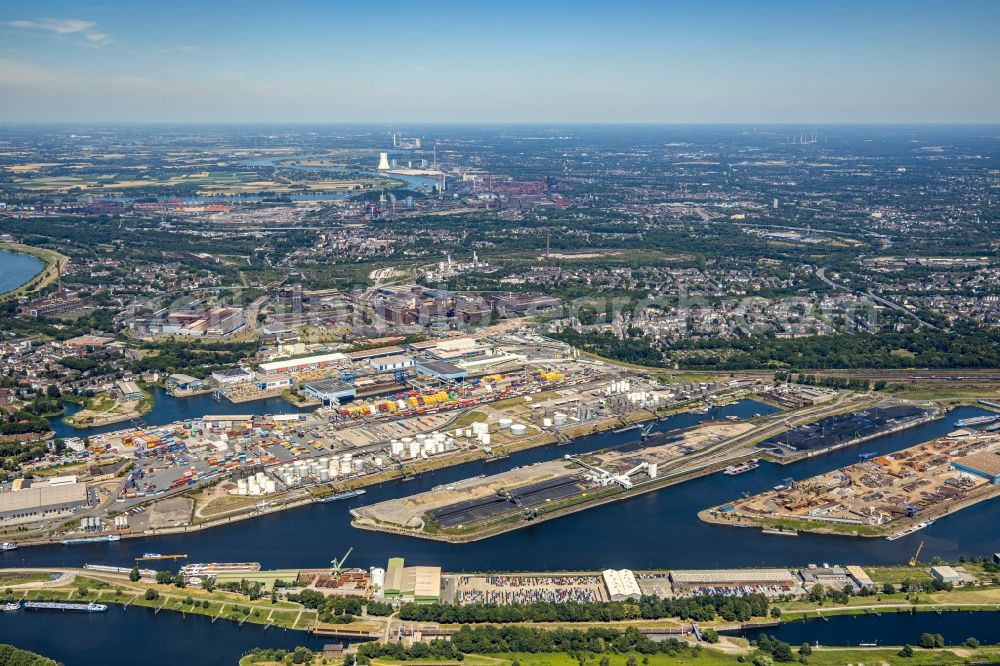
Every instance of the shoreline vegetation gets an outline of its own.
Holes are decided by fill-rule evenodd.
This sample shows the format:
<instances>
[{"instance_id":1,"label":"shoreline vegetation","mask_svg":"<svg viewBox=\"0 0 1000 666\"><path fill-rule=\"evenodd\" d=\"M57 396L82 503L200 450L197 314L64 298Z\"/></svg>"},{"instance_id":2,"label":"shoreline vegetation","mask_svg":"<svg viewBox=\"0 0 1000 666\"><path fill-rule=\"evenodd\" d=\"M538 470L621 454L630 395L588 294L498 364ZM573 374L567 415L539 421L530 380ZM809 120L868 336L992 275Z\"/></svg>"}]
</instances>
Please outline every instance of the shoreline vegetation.
<instances>
[{"instance_id":1,"label":"shoreline vegetation","mask_svg":"<svg viewBox=\"0 0 1000 666\"><path fill-rule=\"evenodd\" d=\"M439 664L460 663L500 664L502 656L475 641L488 636L507 636L511 647L502 651L524 654L516 658L523 664L550 664L548 656L562 658L558 644L569 636L585 636L606 633L606 647L626 640L628 649L601 648L626 666L627 654L649 655L649 664L735 664L774 647L783 652L776 639L763 637L752 643L731 633L792 622L814 621L839 615L879 615L887 613L997 612L1000 584L990 584L932 592L921 592L915 583L907 583L911 591L850 596L845 605L838 591L822 599L777 600L765 601L761 594L750 600L751 615L727 619L736 609L732 598L661 600L654 598L636 601L569 604L580 607L565 620L539 621L520 617L532 611L532 603L511 608L521 612L494 621L489 608L406 604L388 615L380 606L364 614L356 607L349 616L327 607L329 602L336 606L338 597L327 597L319 606L291 592L285 600L248 584L235 591L184 586L171 572L158 572L156 579L90 570L56 568L0 570L0 583L4 601L44 600L100 603L203 616L241 624L250 623L328 637L370 640L350 647L350 651L377 664L397 664L400 659ZM964 664L971 657L997 658L999 646L980 646L971 635L965 643L945 646L942 640L907 652L904 646L811 647L806 664L843 664L836 658L869 659L878 656L880 663L918 665ZM426 643L411 654L398 652L414 648L382 642L387 630L401 623L410 626L434 626L451 637L450 641ZM930 578L925 570L900 567L866 567L876 581L897 579L901 569L922 580ZM704 642L696 642L691 635L676 633L659 643L652 642L649 633L682 630L693 622L697 622ZM461 623L445 622L445 615L462 609L477 616ZM989 563L966 562L964 566L989 576ZM435 655L433 646L452 645L457 653ZM555 642L549 648L529 647L521 639L531 636L541 646ZM490 661L475 661L482 654L491 654ZM659 608L660 613L647 618L649 609ZM586 614L591 606L597 614L592 620ZM629 608L644 609L639 615L625 611ZM923 645L923 637L914 636L914 644ZM602 612L619 613L600 620ZM243 588L256 589L256 597L247 593ZM273 663L258 659L240 663ZM670 653L674 660L656 659Z\"/></svg>"},{"instance_id":2,"label":"shoreline vegetation","mask_svg":"<svg viewBox=\"0 0 1000 666\"><path fill-rule=\"evenodd\" d=\"M143 388L143 396L140 400L124 401L105 393L100 393L86 399L83 403L83 409L62 419L64 423L76 429L84 429L128 421L147 414L152 410L154 401L153 395Z\"/></svg>"}]
</instances>

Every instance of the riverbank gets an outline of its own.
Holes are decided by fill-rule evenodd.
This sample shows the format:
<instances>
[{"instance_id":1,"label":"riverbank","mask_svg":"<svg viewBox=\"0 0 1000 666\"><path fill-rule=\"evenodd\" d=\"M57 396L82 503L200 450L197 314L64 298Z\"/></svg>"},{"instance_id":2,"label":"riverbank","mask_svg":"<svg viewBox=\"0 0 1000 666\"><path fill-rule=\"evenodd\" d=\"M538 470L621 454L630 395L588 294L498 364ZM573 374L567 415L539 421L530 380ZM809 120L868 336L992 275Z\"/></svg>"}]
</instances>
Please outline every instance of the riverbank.
<instances>
[{"instance_id":1,"label":"riverbank","mask_svg":"<svg viewBox=\"0 0 1000 666\"><path fill-rule=\"evenodd\" d=\"M0 301L18 298L41 290L56 281L60 273L68 266L70 258L56 251L17 243L0 243L0 251L4 251L31 256L41 260L44 264L44 268L34 276L15 288L0 294Z\"/></svg>"},{"instance_id":2,"label":"riverbank","mask_svg":"<svg viewBox=\"0 0 1000 666\"><path fill-rule=\"evenodd\" d=\"M143 397L138 400L122 400L106 393L96 395L86 401L82 409L64 418L62 422L76 429L86 429L130 421L149 413L153 408L154 400L152 395L147 391L143 390Z\"/></svg>"}]
</instances>

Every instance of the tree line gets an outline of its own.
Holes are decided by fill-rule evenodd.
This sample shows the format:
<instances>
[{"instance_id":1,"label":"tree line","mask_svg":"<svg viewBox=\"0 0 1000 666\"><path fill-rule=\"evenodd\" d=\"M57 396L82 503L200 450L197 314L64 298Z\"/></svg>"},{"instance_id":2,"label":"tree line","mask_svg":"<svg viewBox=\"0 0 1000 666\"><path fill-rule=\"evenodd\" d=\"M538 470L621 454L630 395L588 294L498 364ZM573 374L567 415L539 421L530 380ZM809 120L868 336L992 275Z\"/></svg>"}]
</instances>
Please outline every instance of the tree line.
<instances>
[{"instance_id":1,"label":"tree line","mask_svg":"<svg viewBox=\"0 0 1000 666\"><path fill-rule=\"evenodd\" d=\"M643 597L637 601L579 602L542 602L513 605L484 604L480 605L430 604L424 605L412 603L404 604L400 609L399 616L401 620L455 624L539 622L606 622L640 619L679 618L684 620L709 621L719 617L727 621L746 621L755 616L762 617L768 614L768 601L764 595L755 593L738 598L721 595L702 595L680 598Z\"/></svg>"}]
</instances>

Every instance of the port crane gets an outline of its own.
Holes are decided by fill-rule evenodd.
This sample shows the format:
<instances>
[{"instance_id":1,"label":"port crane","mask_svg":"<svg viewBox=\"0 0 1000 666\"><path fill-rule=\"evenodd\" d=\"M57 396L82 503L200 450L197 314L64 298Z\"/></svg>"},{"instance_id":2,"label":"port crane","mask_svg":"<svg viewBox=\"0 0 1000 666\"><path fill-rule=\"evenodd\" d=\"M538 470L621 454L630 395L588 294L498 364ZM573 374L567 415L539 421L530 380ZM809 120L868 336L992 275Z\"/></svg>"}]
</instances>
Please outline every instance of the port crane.
<instances>
[{"instance_id":1,"label":"port crane","mask_svg":"<svg viewBox=\"0 0 1000 666\"><path fill-rule=\"evenodd\" d=\"M335 558L331 560L331 575L334 577L339 577L344 564L350 554L354 550L351 546L346 553L339 560Z\"/></svg>"},{"instance_id":2,"label":"port crane","mask_svg":"<svg viewBox=\"0 0 1000 666\"><path fill-rule=\"evenodd\" d=\"M918 558L924 545L924 541L921 541L914 555L909 561L909 567L915 567L918 562Z\"/></svg>"}]
</instances>

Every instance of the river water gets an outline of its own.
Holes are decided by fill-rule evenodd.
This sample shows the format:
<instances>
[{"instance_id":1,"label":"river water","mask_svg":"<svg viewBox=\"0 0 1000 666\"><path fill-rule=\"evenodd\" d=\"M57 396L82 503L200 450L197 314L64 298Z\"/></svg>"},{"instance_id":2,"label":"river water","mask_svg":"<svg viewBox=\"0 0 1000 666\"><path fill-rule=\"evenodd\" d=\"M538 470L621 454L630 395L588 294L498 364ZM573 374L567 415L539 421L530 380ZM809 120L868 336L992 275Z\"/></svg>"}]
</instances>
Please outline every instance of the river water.
<instances>
[{"instance_id":1,"label":"river water","mask_svg":"<svg viewBox=\"0 0 1000 666\"><path fill-rule=\"evenodd\" d=\"M986 413L976 408L962 407L948 414L945 418L867 443L785 466L764 463L756 470L734 477L715 474L471 543L453 544L351 528L349 508L417 493L445 483L629 441L639 436L638 431L616 434L610 432L577 439L566 447L548 446L519 452L499 462L476 461L422 475L408 482L396 480L369 488L366 495L338 502L311 505L200 532L85 545L28 547L0 554L0 565L80 565L84 563L131 565L133 558L147 551L187 553L190 561L260 561L265 568L319 567L354 546L351 564L358 566L381 565L391 556L402 556L414 564L440 565L447 571L550 570L620 568L688 568L804 565L810 563L870 564L906 562L921 541L925 542L922 558L956 559L960 555L984 555L1000 550L1000 538L994 528L1000 518L999 502L984 502L942 519L927 529L895 541L809 534L792 537L763 535L759 530L705 524L696 518L699 510L772 487L788 477L806 478L856 461L859 451L889 453L951 432L954 420ZM770 413L774 408L747 399L706 414L681 413L657 425L662 430L686 427L707 419ZM207 399L208 405L190 408L197 413L234 411L233 405L221 406L209 397L178 399L165 397L164 404ZM162 413L172 417L183 407L175 406ZM249 413L257 406L241 405L237 411Z\"/></svg>"},{"instance_id":2,"label":"river water","mask_svg":"<svg viewBox=\"0 0 1000 666\"><path fill-rule=\"evenodd\" d=\"M145 666L174 666L181 663L234 666L242 655L255 647L292 649L299 644L318 651L332 639L321 639L303 633L248 624L242 626L225 620L214 622L204 616L165 612L155 615L151 608L133 607L126 610L111 605L106 613L88 614L57 614L22 611L0 614L0 641L43 654L71 666L103 666L110 663L136 663ZM877 641L881 645L915 645L922 632L941 633L950 646L975 636L983 644L1000 642L1000 612L946 612L941 615L929 612L915 613L831 617L829 621L813 620L788 623L772 628L742 634L753 640L763 633L777 637L796 646L806 642L830 646L850 646Z\"/></svg>"},{"instance_id":3,"label":"river water","mask_svg":"<svg viewBox=\"0 0 1000 666\"><path fill-rule=\"evenodd\" d=\"M428 490L436 485L630 441L638 432L593 434L561 447L553 445L516 453L493 464L477 461L423 475L408 482L392 481L368 489L367 495L340 502L313 505L191 534L144 538L90 545L29 547L0 554L0 566L79 566L85 563L129 565L145 551L188 553L188 562L260 561L265 568L321 567L354 546L349 566L383 565L389 556L404 556L410 564L440 565L447 571L600 569L605 567L660 568L799 566L811 563L891 564L907 561L921 540L925 542L922 559L988 554L1000 550L1000 540L994 527L1000 519L1000 502L986 502L938 520L932 527L896 541L804 534L794 538L763 535L758 530L709 525L697 520L697 510L772 487L788 476L800 479L855 462L860 451L887 453L951 432L955 420L986 413L974 407L961 407L939 420L864 444L785 466L763 463L757 470L731 478L716 474L469 544L451 544L351 528L349 508ZM239 655L256 646L289 648L299 643L317 649L322 642L306 635L219 621L212 625L206 618L165 613L155 617L146 609L111 609L107 614L44 616L23 612L0 615L0 640L43 653L69 664L101 664L133 658L148 665L177 664L181 659L208 664L234 664ZM795 644L807 641L831 645L851 645L876 640L888 644L914 643L922 632L944 633L946 640L955 644L972 635L985 642L1000 642L1000 624L996 614L922 614L869 616L787 624L763 631ZM293 410L281 399L233 406L205 396L177 399L157 392L157 407L145 418L152 425L214 412L276 413ZM773 407L746 399L705 414L684 413L665 420L656 429L683 428L707 419L772 413ZM149 636L176 637L155 641L156 649L150 649Z\"/></svg>"},{"instance_id":4,"label":"river water","mask_svg":"<svg viewBox=\"0 0 1000 666\"><path fill-rule=\"evenodd\" d=\"M20 286L38 274L44 267L44 263L35 257L29 255L0 250L0 294L13 290Z\"/></svg>"},{"instance_id":5,"label":"river water","mask_svg":"<svg viewBox=\"0 0 1000 666\"><path fill-rule=\"evenodd\" d=\"M881 645L916 645L921 633L941 633L947 645L957 645L970 637L975 637L983 644L1000 644L1000 612L989 612L952 611L939 614L932 612L904 613L883 613L880 617L873 614L857 616L833 616L824 621L819 619L785 623L777 627L740 633L748 638L755 639L762 634L774 636L795 646L807 642L830 646L856 646L860 643L872 643L877 642Z\"/></svg>"},{"instance_id":6,"label":"river water","mask_svg":"<svg viewBox=\"0 0 1000 666\"><path fill-rule=\"evenodd\" d=\"M20 611L0 614L0 643L7 643L42 654L70 666L104 666L108 664L141 664L145 666L174 666L184 664L236 666L240 657L256 647L292 649L300 644L318 651L324 644L332 641L315 638L302 632L237 623L221 620L212 623L211 618L165 611L157 614L150 608L110 606L106 613L55 613Z\"/></svg>"}]
</instances>

